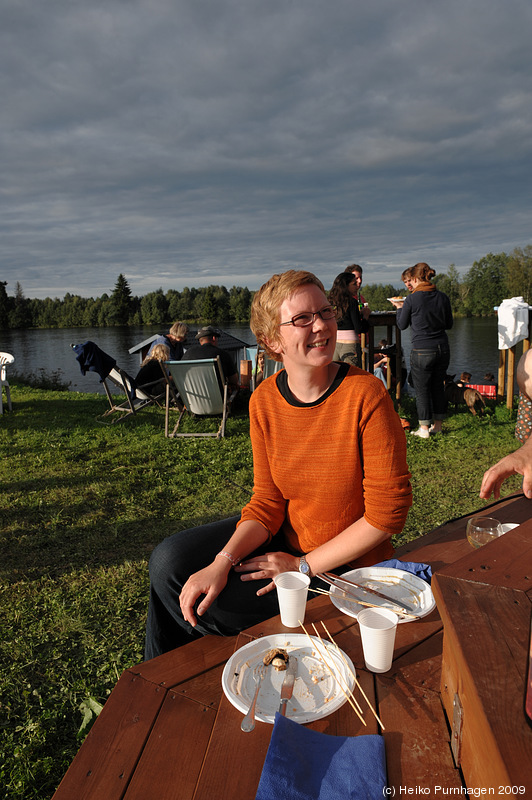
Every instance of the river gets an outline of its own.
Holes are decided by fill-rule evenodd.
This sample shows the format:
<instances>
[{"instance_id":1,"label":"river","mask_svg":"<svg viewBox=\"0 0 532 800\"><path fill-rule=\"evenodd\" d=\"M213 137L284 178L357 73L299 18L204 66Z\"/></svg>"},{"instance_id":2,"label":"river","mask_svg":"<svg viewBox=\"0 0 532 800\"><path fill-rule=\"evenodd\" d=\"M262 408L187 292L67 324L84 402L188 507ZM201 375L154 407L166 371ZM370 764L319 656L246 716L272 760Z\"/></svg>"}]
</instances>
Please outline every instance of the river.
<instances>
[{"instance_id":1,"label":"river","mask_svg":"<svg viewBox=\"0 0 532 800\"><path fill-rule=\"evenodd\" d=\"M101 392L102 388L97 375L89 372L83 377L70 344L93 340L106 352L116 358L118 365L134 375L139 369L139 354L129 355L129 349L161 329L157 326L133 326L128 327L12 330L0 332L0 350L14 354L15 363L11 369L22 375L37 374L41 368L48 374L60 370L61 381L70 382L70 391L89 392ZM449 335L451 358L449 373L458 375L463 371L471 372L473 383L482 383L486 372L491 372L497 376L499 358L497 346L497 317L484 318L457 318ZM223 329L251 346L255 345L255 338L246 325L220 325ZM406 330L402 336L404 353L408 365L410 349L410 331ZM375 342L385 335L385 329L376 328Z\"/></svg>"}]
</instances>

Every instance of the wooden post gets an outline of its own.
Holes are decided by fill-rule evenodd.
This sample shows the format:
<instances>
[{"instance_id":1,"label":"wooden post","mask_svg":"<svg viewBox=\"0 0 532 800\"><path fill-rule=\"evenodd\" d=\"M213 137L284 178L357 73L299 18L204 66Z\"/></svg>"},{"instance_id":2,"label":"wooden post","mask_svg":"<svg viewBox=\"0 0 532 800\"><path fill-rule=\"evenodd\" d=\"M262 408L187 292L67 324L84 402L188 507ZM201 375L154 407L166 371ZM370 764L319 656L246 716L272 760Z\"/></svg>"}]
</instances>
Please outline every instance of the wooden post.
<instances>
[{"instance_id":1,"label":"wooden post","mask_svg":"<svg viewBox=\"0 0 532 800\"><path fill-rule=\"evenodd\" d=\"M515 345L507 350L508 355L507 360L508 367L507 384L507 399L506 404L507 408L511 409L513 405L513 391L515 376L515 357L516 347Z\"/></svg>"},{"instance_id":2,"label":"wooden post","mask_svg":"<svg viewBox=\"0 0 532 800\"><path fill-rule=\"evenodd\" d=\"M498 387L497 389L498 399L502 399L504 395L505 391L506 359L506 350L499 350L499 358L498 381Z\"/></svg>"},{"instance_id":3,"label":"wooden post","mask_svg":"<svg viewBox=\"0 0 532 800\"><path fill-rule=\"evenodd\" d=\"M396 324L396 311L390 312L372 312L368 319L369 325L369 329L367 333L361 335L362 354L363 360L362 359L363 368L372 373L374 370L374 337L375 327L386 327L387 333L387 340L389 344L393 344L393 335L395 331L396 359L396 376L395 399L396 408L400 406L401 392L402 362L401 339L401 332ZM388 371L388 386L391 387L391 368Z\"/></svg>"}]
</instances>

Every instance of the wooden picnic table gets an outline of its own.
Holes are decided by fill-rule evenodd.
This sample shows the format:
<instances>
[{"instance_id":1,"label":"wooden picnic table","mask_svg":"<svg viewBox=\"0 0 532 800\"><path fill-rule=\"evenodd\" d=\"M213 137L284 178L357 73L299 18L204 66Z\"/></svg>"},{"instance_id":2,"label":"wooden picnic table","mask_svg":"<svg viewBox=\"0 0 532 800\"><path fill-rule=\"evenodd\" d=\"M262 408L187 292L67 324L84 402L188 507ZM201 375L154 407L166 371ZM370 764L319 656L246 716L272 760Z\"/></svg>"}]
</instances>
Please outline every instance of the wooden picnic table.
<instances>
[{"instance_id":1,"label":"wooden picnic table","mask_svg":"<svg viewBox=\"0 0 532 800\"><path fill-rule=\"evenodd\" d=\"M224 665L234 651L256 637L288 631L276 616L234 637L207 637L124 671L56 792L53 800L152 800L213 800L254 800L272 730L271 724L258 722L252 734L240 731L242 714L226 699L220 683ZM384 736L390 796L422 794L432 797L457 794L486 785L479 765L483 761L481 745L471 780L453 760L453 734L442 701L449 666L444 663L442 684L442 641L453 654L460 650L462 633L447 629L454 605L444 595L473 570L477 593L490 598L490 617L495 618L498 597L502 599L503 620L511 602L506 588L497 588L497 570L490 570L491 591L483 590L482 564L488 564L490 551L504 553L505 539L509 554L498 573L503 584L517 552L528 562L527 574L532 578L532 502L520 495L492 504L488 512L503 522L524 523L485 548L473 552L465 537L465 517L449 522L397 550L396 555L403 560L432 565L435 594L445 606L443 615L436 609L423 619L398 625L392 669L384 675L365 671L357 621L339 612L326 597L318 595L307 604L305 627L323 620L336 643L350 656L357 670L357 677L384 725L384 732L368 709L364 712L365 727L347 702L331 715L309 724L314 730L333 735L380 733ZM503 720L489 740L486 758L504 760L518 737L517 755L507 767L509 785L502 793L532 796L532 727L527 727L523 707L530 610L532 587L521 578L519 614L511 621L512 635L507 636L503 647L489 639L489 625L482 628L482 639L477 641L474 616L466 649L467 659L495 670L487 687L485 676L454 674L453 680L472 692L477 679L483 681L483 689L475 699L478 714L488 720L495 711ZM512 639L511 674L505 672L504 656L486 658L486 654L506 647ZM497 699L486 709L481 708L488 687ZM518 636L519 625L526 627L526 635ZM504 746L497 745L497 736L504 736ZM473 733L484 737L482 726ZM475 605L470 601L466 609L471 613ZM501 793L496 785L493 794Z\"/></svg>"}]
</instances>

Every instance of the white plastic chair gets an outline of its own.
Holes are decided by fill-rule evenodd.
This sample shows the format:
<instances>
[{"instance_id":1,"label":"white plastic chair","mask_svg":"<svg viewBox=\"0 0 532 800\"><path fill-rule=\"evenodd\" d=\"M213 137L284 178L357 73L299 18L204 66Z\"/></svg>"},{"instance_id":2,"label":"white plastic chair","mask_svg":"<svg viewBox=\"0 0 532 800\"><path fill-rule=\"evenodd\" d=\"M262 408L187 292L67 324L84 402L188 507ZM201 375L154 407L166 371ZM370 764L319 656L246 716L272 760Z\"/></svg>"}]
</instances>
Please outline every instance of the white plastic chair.
<instances>
[{"instance_id":1,"label":"white plastic chair","mask_svg":"<svg viewBox=\"0 0 532 800\"><path fill-rule=\"evenodd\" d=\"M10 392L10 388L6 373L6 367L14 363L15 359L13 355L5 352L0 352L0 414L3 414L3 388L5 387L7 403L9 411L12 411L12 406Z\"/></svg>"}]
</instances>

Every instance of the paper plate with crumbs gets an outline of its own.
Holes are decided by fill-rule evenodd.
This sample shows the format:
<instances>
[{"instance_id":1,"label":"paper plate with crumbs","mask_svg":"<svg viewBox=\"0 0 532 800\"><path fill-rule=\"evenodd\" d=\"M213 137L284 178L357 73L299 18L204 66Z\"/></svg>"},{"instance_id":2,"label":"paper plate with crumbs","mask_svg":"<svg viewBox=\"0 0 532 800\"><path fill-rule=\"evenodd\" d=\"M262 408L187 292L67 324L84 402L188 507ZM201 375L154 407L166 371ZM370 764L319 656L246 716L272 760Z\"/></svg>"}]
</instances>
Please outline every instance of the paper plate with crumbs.
<instances>
[{"instance_id":1,"label":"paper plate with crumbs","mask_svg":"<svg viewBox=\"0 0 532 800\"><path fill-rule=\"evenodd\" d=\"M329 715L343 705L354 688L355 678L355 669L349 657L341 650L327 640L296 633L284 633L265 636L248 643L233 654L226 664L222 676L222 688L229 702L245 715L253 699L255 688L254 672L263 662L264 657L269 650L280 648L297 659L297 673L292 696L287 705L286 716L299 723L306 723ZM278 671L271 665L266 667L256 705L255 718L260 721L273 724L280 702L280 693L285 671Z\"/></svg>"},{"instance_id":2,"label":"paper plate with crumbs","mask_svg":"<svg viewBox=\"0 0 532 800\"><path fill-rule=\"evenodd\" d=\"M428 615L434 608L436 604L430 585L425 581L412 573L399 569L384 567L364 567L347 572L340 575L350 581L377 591L390 597L398 606L402 606L409 612L409 616L400 617L399 623L411 622ZM345 585L350 595L344 594L340 584L330 588L330 598L333 604L343 613L357 619L358 613L367 606L358 603L357 599L373 605L394 610L392 603L363 589Z\"/></svg>"}]
</instances>

